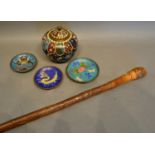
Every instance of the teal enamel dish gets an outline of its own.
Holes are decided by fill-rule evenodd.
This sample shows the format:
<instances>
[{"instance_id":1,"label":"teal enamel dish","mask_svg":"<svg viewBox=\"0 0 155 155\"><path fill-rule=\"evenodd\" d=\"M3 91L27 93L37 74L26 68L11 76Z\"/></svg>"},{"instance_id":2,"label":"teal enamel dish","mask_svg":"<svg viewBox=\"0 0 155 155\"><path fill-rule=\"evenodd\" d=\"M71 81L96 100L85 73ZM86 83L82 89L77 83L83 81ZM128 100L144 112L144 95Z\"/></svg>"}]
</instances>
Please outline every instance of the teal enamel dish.
<instances>
[{"instance_id":1,"label":"teal enamel dish","mask_svg":"<svg viewBox=\"0 0 155 155\"><path fill-rule=\"evenodd\" d=\"M10 65L11 69L15 71L20 73L24 73L29 71L33 69L34 69L34 68L37 64L37 60L35 56L33 54L27 53L23 53L19 54L13 57L10 63Z\"/></svg>"},{"instance_id":2,"label":"teal enamel dish","mask_svg":"<svg viewBox=\"0 0 155 155\"><path fill-rule=\"evenodd\" d=\"M75 59L69 63L67 67L66 72L69 78L74 81L80 83L85 83L93 81L98 75L99 73L99 68L96 62L88 58L78 58L76 59Z\"/></svg>"}]
</instances>

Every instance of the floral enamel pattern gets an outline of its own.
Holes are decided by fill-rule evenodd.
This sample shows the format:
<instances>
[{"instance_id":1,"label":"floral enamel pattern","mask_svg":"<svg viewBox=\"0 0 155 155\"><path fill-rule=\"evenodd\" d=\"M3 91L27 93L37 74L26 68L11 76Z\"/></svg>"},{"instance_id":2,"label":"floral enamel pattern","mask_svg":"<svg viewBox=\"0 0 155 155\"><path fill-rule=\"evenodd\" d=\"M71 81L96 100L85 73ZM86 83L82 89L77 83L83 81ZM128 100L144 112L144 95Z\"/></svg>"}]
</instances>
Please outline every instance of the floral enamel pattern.
<instances>
[{"instance_id":1,"label":"floral enamel pattern","mask_svg":"<svg viewBox=\"0 0 155 155\"><path fill-rule=\"evenodd\" d=\"M47 32L48 33L45 33L42 39L42 48L44 52L51 60L52 61L58 63L62 63L66 62L70 59L72 58L72 57L75 53L77 49L78 43L78 42L77 38L75 34L69 30L59 26L57 27L55 27Z\"/></svg>"},{"instance_id":2,"label":"floral enamel pattern","mask_svg":"<svg viewBox=\"0 0 155 155\"><path fill-rule=\"evenodd\" d=\"M23 54L19 54L12 58L11 62L10 63L11 68L15 71L18 72L22 73L27 72L31 70L36 66L37 62L37 60L35 56L29 53L21 53Z\"/></svg>"},{"instance_id":3,"label":"floral enamel pattern","mask_svg":"<svg viewBox=\"0 0 155 155\"><path fill-rule=\"evenodd\" d=\"M69 78L77 82L81 83L85 83L89 82L93 80L98 76L99 72L99 68L97 64L93 60L86 58L79 58L77 59L76 59L69 63L68 67L67 65L67 69L66 71Z\"/></svg>"}]
</instances>

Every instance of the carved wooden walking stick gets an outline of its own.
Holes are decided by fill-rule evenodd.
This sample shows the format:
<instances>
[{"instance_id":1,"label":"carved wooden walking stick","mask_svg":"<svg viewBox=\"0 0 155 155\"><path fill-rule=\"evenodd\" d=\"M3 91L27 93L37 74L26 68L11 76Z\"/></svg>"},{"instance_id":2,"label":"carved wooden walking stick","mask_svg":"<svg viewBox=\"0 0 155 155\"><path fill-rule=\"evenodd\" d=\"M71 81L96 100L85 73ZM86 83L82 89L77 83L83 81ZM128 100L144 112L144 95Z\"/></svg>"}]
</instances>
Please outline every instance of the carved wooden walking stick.
<instances>
[{"instance_id":1,"label":"carved wooden walking stick","mask_svg":"<svg viewBox=\"0 0 155 155\"><path fill-rule=\"evenodd\" d=\"M0 124L0 132L4 132L11 129L15 128L19 126L27 123L45 116L49 114L53 113L68 107L77 103L84 100L101 93L117 87L130 81L139 79L143 77L147 74L146 70L142 67L138 67L133 69L126 74L119 77L107 83L97 87L83 92L79 94L65 100L48 106L32 112L24 115L20 117L13 119L4 123Z\"/></svg>"}]
</instances>

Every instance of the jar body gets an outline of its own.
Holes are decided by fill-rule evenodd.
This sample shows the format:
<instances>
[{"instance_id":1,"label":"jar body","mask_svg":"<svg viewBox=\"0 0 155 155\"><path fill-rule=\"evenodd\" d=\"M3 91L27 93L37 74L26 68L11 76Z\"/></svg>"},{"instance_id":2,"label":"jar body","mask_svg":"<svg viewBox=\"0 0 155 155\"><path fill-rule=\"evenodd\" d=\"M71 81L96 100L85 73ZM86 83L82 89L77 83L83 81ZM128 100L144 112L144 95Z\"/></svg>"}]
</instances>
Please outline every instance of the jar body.
<instances>
[{"instance_id":1,"label":"jar body","mask_svg":"<svg viewBox=\"0 0 155 155\"><path fill-rule=\"evenodd\" d=\"M77 37L74 33L67 29L65 29L61 27L58 27L54 28L45 33L42 39L42 48L45 54L49 57L51 61L58 63L62 63L66 62L73 57L73 56L77 50L78 42Z\"/></svg>"}]
</instances>

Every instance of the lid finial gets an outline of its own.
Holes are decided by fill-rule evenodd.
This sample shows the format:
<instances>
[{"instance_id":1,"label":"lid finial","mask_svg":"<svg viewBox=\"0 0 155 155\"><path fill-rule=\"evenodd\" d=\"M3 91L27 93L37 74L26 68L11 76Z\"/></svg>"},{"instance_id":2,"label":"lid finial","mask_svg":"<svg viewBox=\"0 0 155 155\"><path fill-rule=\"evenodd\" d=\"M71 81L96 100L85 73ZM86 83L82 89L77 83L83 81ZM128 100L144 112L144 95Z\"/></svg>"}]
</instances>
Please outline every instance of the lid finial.
<instances>
[{"instance_id":1,"label":"lid finial","mask_svg":"<svg viewBox=\"0 0 155 155\"><path fill-rule=\"evenodd\" d=\"M63 28L61 26L57 26L57 28L59 31Z\"/></svg>"}]
</instances>

